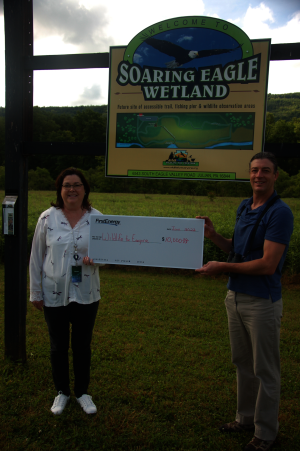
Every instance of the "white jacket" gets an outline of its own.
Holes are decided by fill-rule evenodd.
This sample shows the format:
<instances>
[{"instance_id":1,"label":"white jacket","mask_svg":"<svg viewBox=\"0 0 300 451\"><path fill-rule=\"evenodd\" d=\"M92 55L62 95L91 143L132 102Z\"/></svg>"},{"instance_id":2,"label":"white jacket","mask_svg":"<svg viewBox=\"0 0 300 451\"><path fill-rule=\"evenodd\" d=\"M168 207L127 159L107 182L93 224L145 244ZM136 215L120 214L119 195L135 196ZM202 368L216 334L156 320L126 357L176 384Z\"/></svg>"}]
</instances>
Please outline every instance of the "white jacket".
<instances>
[{"instance_id":1,"label":"white jacket","mask_svg":"<svg viewBox=\"0 0 300 451\"><path fill-rule=\"evenodd\" d=\"M83 265L83 258L88 255L88 245L90 226L90 214L101 214L100 212L92 208L90 212L86 212L73 229L71 227L62 210L52 207L41 214L36 227L32 245L29 269L30 273L30 301L43 300L46 307L65 306L74 301L83 304L90 304L100 299L100 289L99 266ZM71 269L72 265L76 265L74 258L74 244L76 242L78 255L77 265L82 265L82 282L76 283L72 283L71 278Z\"/></svg>"}]
</instances>

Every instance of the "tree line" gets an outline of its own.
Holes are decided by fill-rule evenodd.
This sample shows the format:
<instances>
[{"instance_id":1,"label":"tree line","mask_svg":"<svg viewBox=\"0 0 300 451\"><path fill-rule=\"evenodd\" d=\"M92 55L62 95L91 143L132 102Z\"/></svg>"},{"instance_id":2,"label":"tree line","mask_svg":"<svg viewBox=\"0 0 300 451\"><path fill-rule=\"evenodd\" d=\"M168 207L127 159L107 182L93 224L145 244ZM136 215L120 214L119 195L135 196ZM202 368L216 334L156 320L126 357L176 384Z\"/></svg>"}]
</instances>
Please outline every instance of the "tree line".
<instances>
[{"instance_id":1,"label":"tree line","mask_svg":"<svg viewBox=\"0 0 300 451\"><path fill-rule=\"evenodd\" d=\"M268 94L267 99L267 111L275 116L277 120L284 120L288 122L292 121L295 116L299 118L300 106L300 93L289 93L287 94Z\"/></svg>"},{"instance_id":2,"label":"tree line","mask_svg":"<svg viewBox=\"0 0 300 451\"><path fill-rule=\"evenodd\" d=\"M93 191L102 192L124 192L174 194L207 195L216 196L246 196L251 193L248 183L191 181L136 179L132 180L124 179L113 179L105 177L105 157L90 156L54 155L35 155L28 158L29 176L29 189L42 190L52 190L54 186L54 180L62 169L71 166L77 167L84 171ZM106 142L107 105L102 106L56 107L33 107L33 141L38 142ZM268 94L268 109L266 121L266 143L295 143L300 142L300 93L280 95ZM277 188L280 194L287 197L298 197L300 193L300 158L280 158L279 163L281 175L279 184ZM5 137L5 109L0 107L0 188L4 189L4 177L5 155L4 151Z\"/></svg>"}]
</instances>

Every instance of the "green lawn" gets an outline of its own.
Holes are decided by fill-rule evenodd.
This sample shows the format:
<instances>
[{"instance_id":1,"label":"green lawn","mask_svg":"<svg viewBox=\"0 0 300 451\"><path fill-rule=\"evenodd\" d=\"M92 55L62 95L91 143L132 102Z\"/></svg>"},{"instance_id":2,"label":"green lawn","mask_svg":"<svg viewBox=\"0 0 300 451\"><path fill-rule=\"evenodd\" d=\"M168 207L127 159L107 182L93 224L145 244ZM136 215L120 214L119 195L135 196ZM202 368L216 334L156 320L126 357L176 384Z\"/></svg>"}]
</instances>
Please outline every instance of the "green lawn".
<instances>
[{"instance_id":1,"label":"green lawn","mask_svg":"<svg viewBox=\"0 0 300 451\"><path fill-rule=\"evenodd\" d=\"M0 414L0 449L4 451L39 450L48 451L77 450L81 451L96 450L241 450L251 438L251 432L240 435L223 435L216 429L222 422L234 420L236 401L235 369L231 362L224 298L226 293L226 282L224 278L206 279L191 271L108 266L100 269L101 281L101 298L93 339L90 393L99 410L95 416L87 416L73 398L61 416L55 416L49 411L55 396L49 358L49 339L42 313L28 305L27 322L27 364L11 363L1 357ZM280 431L275 450L296 450L300 448L299 411L300 377L299 286L289 285L284 288L284 310L281 345L282 365L282 392L280 414ZM3 351L3 281L0 287L1 316L0 345ZM4 268L0 265L0 279L2 282Z\"/></svg>"}]
</instances>

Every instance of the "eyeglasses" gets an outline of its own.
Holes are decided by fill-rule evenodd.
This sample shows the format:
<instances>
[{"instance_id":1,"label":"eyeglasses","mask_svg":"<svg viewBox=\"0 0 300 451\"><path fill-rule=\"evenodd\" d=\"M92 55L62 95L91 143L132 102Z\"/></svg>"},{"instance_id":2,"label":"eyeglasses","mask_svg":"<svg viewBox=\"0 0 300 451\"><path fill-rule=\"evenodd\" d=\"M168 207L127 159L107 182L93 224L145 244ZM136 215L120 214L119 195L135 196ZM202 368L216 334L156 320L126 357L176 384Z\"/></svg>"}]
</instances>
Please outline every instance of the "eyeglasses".
<instances>
[{"instance_id":1,"label":"eyeglasses","mask_svg":"<svg viewBox=\"0 0 300 451\"><path fill-rule=\"evenodd\" d=\"M80 183L71 184L65 183L67 184L63 184L62 187L68 190L69 189L73 188L74 189L79 189L82 185L83 187L83 183L79 184Z\"/></svg>"}]
</instances>

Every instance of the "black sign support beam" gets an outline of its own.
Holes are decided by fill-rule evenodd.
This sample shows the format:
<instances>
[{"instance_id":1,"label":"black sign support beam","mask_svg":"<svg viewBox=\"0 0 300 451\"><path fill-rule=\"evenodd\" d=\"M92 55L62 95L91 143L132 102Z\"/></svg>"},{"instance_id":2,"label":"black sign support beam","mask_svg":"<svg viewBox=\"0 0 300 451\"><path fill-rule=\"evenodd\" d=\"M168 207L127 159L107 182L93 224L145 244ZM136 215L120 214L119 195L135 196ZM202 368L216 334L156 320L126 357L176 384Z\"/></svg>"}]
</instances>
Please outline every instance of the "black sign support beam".
<instances>
[{"instance_id":1,"label":"black sign support beam","mask_svg":"<svg viewBox=\"0 0 300 451\"><path fill-rule=\"evenodd\" d=\"M4 0L5 30L6 97L5 150L5 195L17 195L18 197L15 207L15 235L5 235L5 355L15 360L26 361L26 314L27 292L27 228L28 206L28 182L27 157L22 155L22 142L32 141L32 116L33 100L32 87L33 71L25 68L26 59L33 55L33 47L32 0Z\"/></svg>"},{"instance_id":2,"label":"black sign support beam","mask_svg":"<svg viewBox=\"0 0 300 451\"><path fill-rule=\"evenodd\" d=\"M77 54L53 55L32 56L27 58L26 65L27 68L33 70L49 70L72 69L105 68L109 68L109 52L103 53ZM281 44L271 44L271 50L270 61L293 60L300 59L300 43L285 43Z\"/></svg>"}]
</instances>

